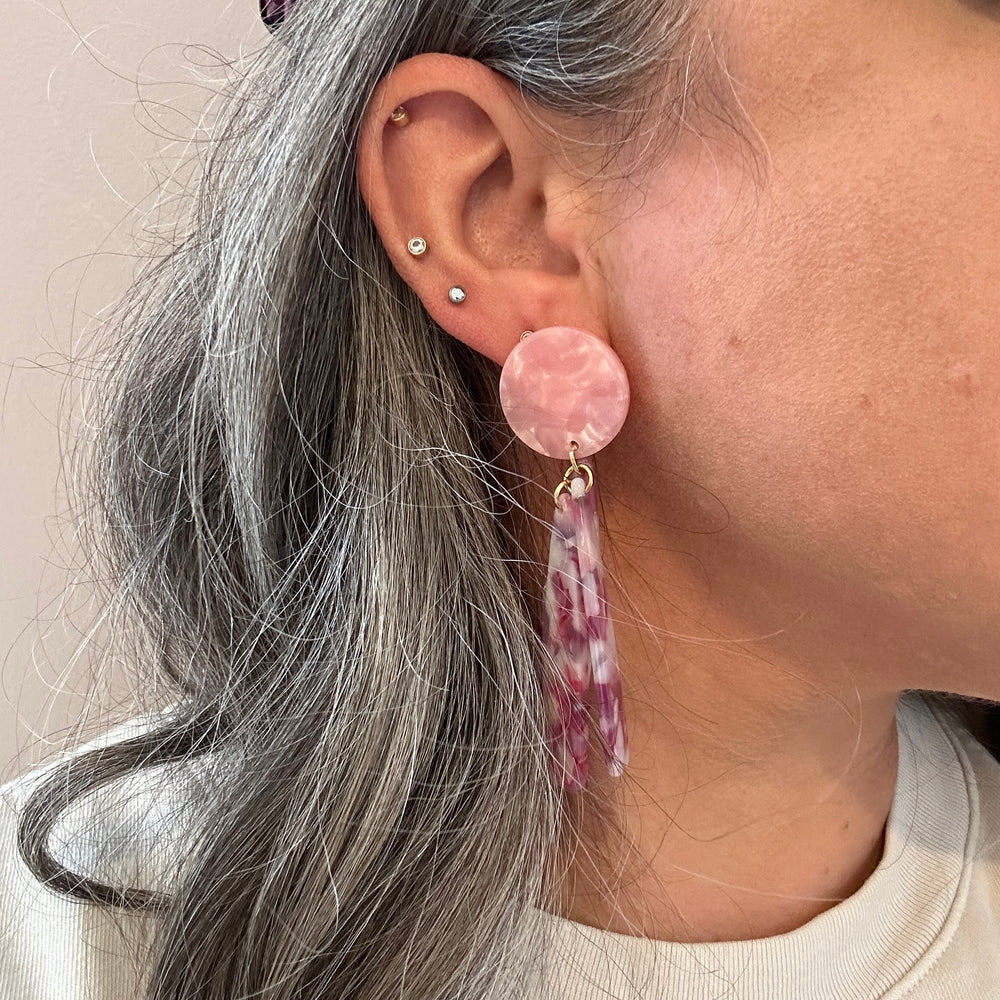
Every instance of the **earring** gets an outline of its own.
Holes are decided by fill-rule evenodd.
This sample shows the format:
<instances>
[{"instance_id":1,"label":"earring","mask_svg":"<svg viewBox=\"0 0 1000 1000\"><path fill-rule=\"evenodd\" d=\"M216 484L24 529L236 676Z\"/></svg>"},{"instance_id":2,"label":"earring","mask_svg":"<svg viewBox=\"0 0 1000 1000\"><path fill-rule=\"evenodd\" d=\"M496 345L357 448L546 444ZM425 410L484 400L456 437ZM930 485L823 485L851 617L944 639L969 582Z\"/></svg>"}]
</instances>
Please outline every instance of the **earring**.
<instances>
[{"instance_id":1,"label":"earring","mask_svg":"<svg viewBox=\"0 0 1000 1000\"><path fill-rule=\"evenodd\" d=\"M459 286L454 286L449 289L448 296L450 301L454 304L459 304L464 302L467 296L465 290Z\"/></svg>"},{"instance_id":2,"label":"earring","mask_svg":"<svg viewBox=\"0 0 1000 1000\"><path fill-rule=\"evenodd\" d=\"M393 110L390 117L390 121L394 124L401 127L408 125L410 122L410 118L408 112L404 106L400 105Z\"/></svg>"},{"instance_id":3,"label":"earring","mask_svg":"<svg viewBox=\"0 0 1000 1000\"><path fill-rule=\"evenodd\" d=\"M407 248L409 253L414 256L420 256L427 250L427 244L424 238L418 236L410 239L407 244Z\"/></svg>"},{"instance_id":4,"label":"earring","mask_svg":"<svg viewBox=\"0 0 1000 1000\"><path fill-rule=\"evenodd\" d=\"M621 776L628 761L628 744L621 698L621 682L612 620L607 611L605 578L600 549L595 476L591 465L577 461L604 449L624 425L630 402L628 378L621 360L608 344L586 331L568 327L550 327L535 332L525 331L506 359L500 377L500 400L504 415L517 437L537 452L553 458L568 458L571 463L553 492L555 503L540 633L559 675L569 683L547 682L550 744L554 751L556 770L565 789L578 790L585 785L588 774L589 723L584 698L592 682L606 765L613 776Z\"/></svg>"}]
</instances>

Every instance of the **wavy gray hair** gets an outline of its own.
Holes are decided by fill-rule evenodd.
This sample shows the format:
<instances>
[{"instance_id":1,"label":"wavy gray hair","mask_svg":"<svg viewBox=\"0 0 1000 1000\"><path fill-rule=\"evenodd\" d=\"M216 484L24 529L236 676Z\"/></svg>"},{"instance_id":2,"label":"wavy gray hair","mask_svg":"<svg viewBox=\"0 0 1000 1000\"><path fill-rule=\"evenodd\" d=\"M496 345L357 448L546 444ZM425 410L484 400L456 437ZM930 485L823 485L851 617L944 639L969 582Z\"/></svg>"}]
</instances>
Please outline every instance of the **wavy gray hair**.
<instances>
[{"instance_id":1,"label":"wavy gray hair","mask_svg":"<svg viewBox=\"0 0 1000 1000\"><path fill-rule=\"evenodd\" d=\"M113 583L108 604L119 640L136 639L132 657L150 662L178 708L148 733L74 759L34 794L19 829L22 854L38 876L54 888L105 905L159 910L161 922L147 995L154 1000L492 998L520 995L538 934L533 907L552 908L560 863L577 835L573 811L554 782L544 737L543 648L533 626L541 576L524 549L533 524L516 496L521 483L497 400L498 367L437 327L392 267L353 180L360 120L375 84L399 59L434 50L474 59L507 76L539 106L594 122L611 152L657 111L656 133L665 135L681 118L695 11L692 0L337 0L301 0L279 37L256 58L214 140L191 224L169 254L146 270L117 316L91 475L100 559ZM168 893L98 881L60 866L45 845L54 822L68 803L117 778L172 760L206 755L217 762L193 807L195 837Z\"/></svg>"}]
</instances>

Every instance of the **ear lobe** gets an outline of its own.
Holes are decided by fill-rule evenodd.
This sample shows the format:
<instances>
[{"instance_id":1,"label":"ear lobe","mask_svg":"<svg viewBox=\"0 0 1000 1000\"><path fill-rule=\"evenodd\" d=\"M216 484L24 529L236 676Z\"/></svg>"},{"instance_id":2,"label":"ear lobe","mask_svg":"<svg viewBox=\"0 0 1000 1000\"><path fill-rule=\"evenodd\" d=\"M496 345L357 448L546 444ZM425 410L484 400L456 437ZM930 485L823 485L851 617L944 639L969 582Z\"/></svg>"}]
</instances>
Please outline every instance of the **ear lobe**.
<instances>
[{"instance_id":1,"label":"ear lobe","mask_svg":"<svg viewBox=\"0 0 1000 1000\"><path fill-rule=\"evenodd\" d=\"M358 147L358 184L391 261L441 327L501 365L524 330L556 325L578 326L604 337L605 323L597 304L603 301L599 272L585 258L595 217L592 210L583 211L582 183L565 160L565 144L545 126L544 111L528 103L505 77L474 61L430 52L399 63L379 84L366 111ZM416 257L407 252L407 242L417 235L426 241L426 251ZM408 112L408 123L401 126L391 122L392 110L402 104ZM465 290L465 299L457 305L448 296L454 285Z\"/></svg>"}]
</instances>

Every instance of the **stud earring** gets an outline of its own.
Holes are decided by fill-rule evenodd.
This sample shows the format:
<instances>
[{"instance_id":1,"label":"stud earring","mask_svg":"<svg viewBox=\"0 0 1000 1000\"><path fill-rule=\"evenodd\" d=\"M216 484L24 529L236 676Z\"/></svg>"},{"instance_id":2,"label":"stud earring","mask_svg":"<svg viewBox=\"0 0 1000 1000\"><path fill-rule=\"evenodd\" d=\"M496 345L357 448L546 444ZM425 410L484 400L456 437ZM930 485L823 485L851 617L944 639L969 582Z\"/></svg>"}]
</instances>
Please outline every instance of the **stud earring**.
<instances>
[{"instance_id":1,"label":"stud earring","mask_svg":"<svg viewBox=\"0 0 1000 1000\"><path fill-rule=\"evenodd\" d=\"M449 300L454 304L460 304L467 298L466 293L464 289L459 286L453 286L448 293Z\"/></svg>"},{"instance_id":2,"label":"stud earring","mask_svg":"<svg viewBox=\"0 0 1000 1000\"><path fill-rule=\"evenodd\" d=\"M409 113L402 104L393 110L390 117L390 121L394 124L400 127L407 126L410 122Z\"/></svg>"},{"instance_id":3,"label":"stud earring","mask_svg":"<svg viewBox=\"0 0 1000 1000\"><path fill-rule=\"evenodd\" d=\"M409 253L414 256L419 256L426 252L427 244L424 238L418 236L410 239L407 244L407 248Z\"/></svg>"},{"instance_id":4,"label":"stud earring","mask_svg":"<svg viewBox=\"0 0 1000 1000\"><path fill-rule=\"evenodd\" d=\"M566 790L580 790L587 781L590 724L584 698L592 683L605 761L611 776L621 776L629 756L613 622L607 611L604 567L601 559L594 468L577 460L605 448L623 426L631 400L628 379L620 358L606 342L583 330L567 327L550 327L535 332L525 331L506 359L501 372L499 394L504 415L517 437L538 453L555 458L569 457L570 464L553 493L555 503L540 632L560 680L546 681L549 738L558 777Z\"/></svg>"}]
</instances>

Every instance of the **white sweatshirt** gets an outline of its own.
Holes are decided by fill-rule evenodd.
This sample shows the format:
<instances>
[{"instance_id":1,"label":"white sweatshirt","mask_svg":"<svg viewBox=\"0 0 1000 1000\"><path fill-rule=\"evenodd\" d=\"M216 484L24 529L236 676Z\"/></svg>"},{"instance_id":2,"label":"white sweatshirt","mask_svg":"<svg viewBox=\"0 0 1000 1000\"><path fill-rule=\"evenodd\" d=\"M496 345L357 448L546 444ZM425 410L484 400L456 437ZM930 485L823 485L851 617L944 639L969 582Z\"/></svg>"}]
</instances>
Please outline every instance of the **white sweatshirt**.
<instances>
[{"instance_id":1,"label":"white sweatshirt","mask_svg":"<svg viewBox=\"0 0 1000 1000\"><path fill-rule=\"evenodd\" d=\"M1000 765L965 729L915 691L903 695L898 712L899 768L882 861L855 894L790 933L750 941L688 944L650 940L603 931L550 914L541 915L552 936L547 959L528 1000L926 1000L1000 1000ZM15 847L16 816L39 771L34 771L0 789L0 1000L136 1000L143 974L133 954L137 923L152 931L154 918L125 914L62 898L41 887L23 866ZM133 873L154 886L163 875L152 870L148 858L167 849L179 824L157 769L134 785L127 808L101 811L95 799L70 812L53 841L60 858L90 872ZM106 734L102 742L137 732L144 723L137 719Z\"/></svg>"}]
</instances>

